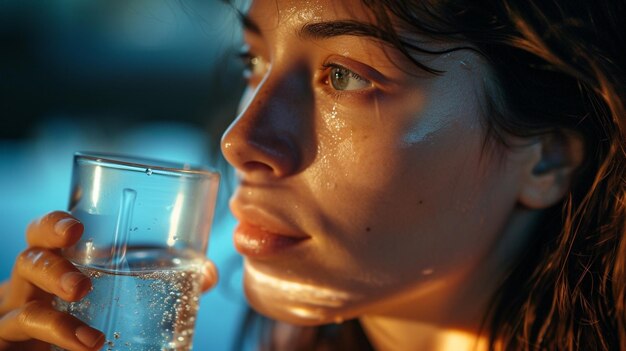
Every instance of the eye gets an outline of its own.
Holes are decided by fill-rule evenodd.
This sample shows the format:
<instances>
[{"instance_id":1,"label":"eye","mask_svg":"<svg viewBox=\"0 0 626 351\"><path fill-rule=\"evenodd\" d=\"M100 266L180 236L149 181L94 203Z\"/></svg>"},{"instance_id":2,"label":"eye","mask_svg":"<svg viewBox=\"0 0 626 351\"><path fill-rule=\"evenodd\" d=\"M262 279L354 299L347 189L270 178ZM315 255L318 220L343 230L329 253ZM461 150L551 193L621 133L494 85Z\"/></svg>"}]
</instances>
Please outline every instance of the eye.
<instances>
[{"instance_id":1,"label":"eye","mask_svg":"<svg viewBox=\"0 0 626 351\"><path fill-rule=\"evenodd\" d=\"M329 67L328 79L327 79L326 83L331 85L333 89L341 91L349 91L365 89L372 86L372 83L368 80L362 77L358 74L344 67L332 63Z\"/></svg>"},{"instance_id":2,"label":"eye","mask_svg":"<svg viewBox=\"0 0 626 351\"><path fill-rule=\"evenodd\" d=\"M244 65L244 69L243 74L246 79L250 79L256 76L261 76L267 68L267 62L263 58L252 53L250 51L244 50L239 53L239 57Z\"/></svg>"}]
</instances>

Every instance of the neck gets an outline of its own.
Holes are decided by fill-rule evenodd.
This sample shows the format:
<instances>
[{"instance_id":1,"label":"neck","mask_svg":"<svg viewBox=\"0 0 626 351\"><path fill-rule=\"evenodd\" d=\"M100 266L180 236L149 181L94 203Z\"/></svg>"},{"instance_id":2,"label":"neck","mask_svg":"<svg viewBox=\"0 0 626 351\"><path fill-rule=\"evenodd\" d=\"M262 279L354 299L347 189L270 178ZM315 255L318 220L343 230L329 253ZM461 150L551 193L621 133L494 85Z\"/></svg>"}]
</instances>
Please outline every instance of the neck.
<instances>
[{"instance_id":1,"label":"neck","mask_svg":"<svg viewBox=\"0 0 626 351\"><path fill-rule=\"evenodd\" d=\"M444 284L439 284L431 289L428 294L419 296L414 299L402 297L403 302L393 307L397 308L382 309L382 313L362 316L360 320L369 339L377 351L404 350L455 351L482 351L488 349L485 334L481 335L481 327L483 319L488 307L489 298L497 287L495 281L484 281L480 286L486 294L471 290L461 277L455 277L457 281L453 283L449 281Z\"/></svg>"},{"instance_id":2,"label":"neck","mask_svg":"<svg viewBox=\"0 0 626 351\"><path fill-rule=\"evenodd\" d=\"M367 335L375 349L379 351L404 350L455 351L483 351L488 349L487 344L487 338L478 336L478 333L465 330L458 330L450 328L434 326L434 325L417 321L398 319L391 317L379 317L365 317L360 320Z\"/></svg>"},{"instance_id":3,"label":"neck","mask_svg":"<svg viewBox=\"0 0 626 351\"><path fill-rule=\"evenodd\" d=\"M371 343L378 351L399 350L458 351L481 351L488 350L488 336L482 328L493 296L505 277L511 265L519 254L520 248L525 246L528 235L539 214L528 210L515 209L504 229L501 239L476 266L460 268L453 276L448 276L444 282L434 283L432 287L425 289L421 287L419 291L400 296L391 303L383 306L375 313L361 317L360 321Z\"/></svg>"}]
</instances>

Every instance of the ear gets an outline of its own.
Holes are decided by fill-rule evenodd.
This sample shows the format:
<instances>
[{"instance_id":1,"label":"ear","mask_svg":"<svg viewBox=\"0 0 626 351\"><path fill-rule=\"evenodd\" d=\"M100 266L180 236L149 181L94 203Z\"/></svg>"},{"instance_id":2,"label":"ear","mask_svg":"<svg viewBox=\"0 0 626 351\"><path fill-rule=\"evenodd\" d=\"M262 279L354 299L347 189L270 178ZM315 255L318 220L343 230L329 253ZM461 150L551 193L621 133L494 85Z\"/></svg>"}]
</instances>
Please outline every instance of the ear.
<instances>
[{"instance_id":1,"label":"ear","mask_svg":"<svg viewBox=\"0 0 626 351\"><path fill-rule=\"evenodd\" d=\"M584 145L583 138L579 135L569 131L558 131L540 137L539 146L539 155L533 159L527 168L520 189L518 199L519 203L531 209L541 209L549 207L555 204L563 198L569 189L576 170L582 164L584 157Z\"/></svg>"}]
</instances>

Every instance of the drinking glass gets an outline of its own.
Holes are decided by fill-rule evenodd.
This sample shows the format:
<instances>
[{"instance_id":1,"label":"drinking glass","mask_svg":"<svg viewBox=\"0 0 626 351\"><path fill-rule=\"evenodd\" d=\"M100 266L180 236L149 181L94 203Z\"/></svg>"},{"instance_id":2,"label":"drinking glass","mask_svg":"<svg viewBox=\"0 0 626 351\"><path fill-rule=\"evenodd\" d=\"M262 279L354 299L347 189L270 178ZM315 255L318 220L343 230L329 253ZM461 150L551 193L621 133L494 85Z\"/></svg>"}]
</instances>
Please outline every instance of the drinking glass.
<instances>
[{"instance_id":1,"label":"drinking glass","mask_svg":"<svg viewBox=\"0 0 626 351\"><path fill-rule=\"evenodd\" d=\"M57 309L71 314L106 334L105 350L190 350L201 290L202 274L219 181L219 174L208 169L193 168L189 166L125 156L88 153L75 153L74 158L69 211L85 225L84 234L78 243L62 251L63 255L92 280L93 290L79 302L67 302L57 298L55 304Z\"/></svg>"}]
</instances>

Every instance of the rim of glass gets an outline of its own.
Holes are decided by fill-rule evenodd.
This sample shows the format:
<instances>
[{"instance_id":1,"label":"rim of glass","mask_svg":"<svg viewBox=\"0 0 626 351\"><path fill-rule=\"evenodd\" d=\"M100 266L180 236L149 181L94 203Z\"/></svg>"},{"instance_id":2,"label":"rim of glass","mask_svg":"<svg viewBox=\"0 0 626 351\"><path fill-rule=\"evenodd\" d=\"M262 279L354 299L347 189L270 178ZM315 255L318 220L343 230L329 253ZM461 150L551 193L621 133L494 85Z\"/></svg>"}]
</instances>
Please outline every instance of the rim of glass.
<instances>
[{"instance_id":1,"label":"rim of glass","mask_svg":"<svg viewBox=\"0 0 626 351\"><path fill-rule=\"evenodd\" d=\"M140 172L149 173L177 175L199 176L212 178L219 177L219 172L211 167L201 166L185 163L179 163L171 161L155 159L146 157L132 155L111 153L82 151L73 153L75 161L83 160L90 161L102 166L114 168L123 168Z\"/></svg>"}]
</instances>

